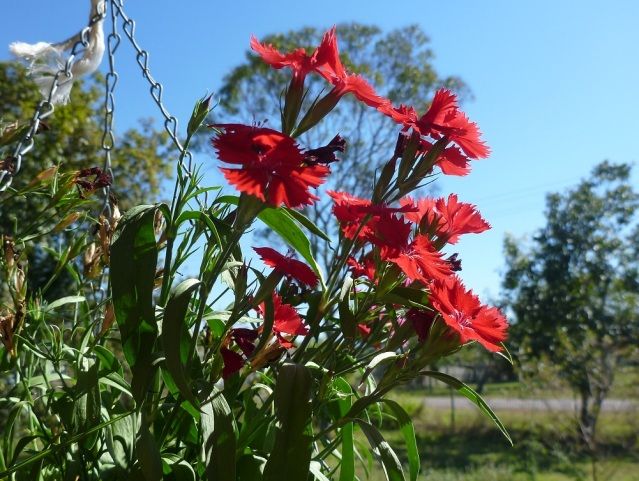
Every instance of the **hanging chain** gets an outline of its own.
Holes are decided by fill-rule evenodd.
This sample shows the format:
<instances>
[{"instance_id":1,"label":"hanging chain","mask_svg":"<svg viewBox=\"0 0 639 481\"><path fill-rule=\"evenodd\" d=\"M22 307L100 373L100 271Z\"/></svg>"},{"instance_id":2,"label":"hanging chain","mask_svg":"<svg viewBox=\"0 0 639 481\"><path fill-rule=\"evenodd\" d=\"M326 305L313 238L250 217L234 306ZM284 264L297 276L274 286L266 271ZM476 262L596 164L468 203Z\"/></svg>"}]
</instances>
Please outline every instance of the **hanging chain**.
<instances>
[{"instance_id":1,"label":"hanging chain","mask_svg":"<svg viewBox=\"0 0 639 481\"><path fill-rule=\"evenodd\" d=\"M83 29L80 35L80 39L74 44L63 68L59 69L54 76L46 99L39 102L31 119L28 130L18 143L12 156L5 160L0 168L0 192L6 190L11 184L15 175L20 171L22 165L23 157L33 149L34 145L34 138L37 133L42 121L51 115L55 109L52 100L55 94L60 86L73 81L73 77L72 68L81 49L89 48L89 38L90 28L96 23L103 20L106 15L106 9L103 7L102 11L98 11L90 20L88 26Z\"/></svg>"},{"instance_id":2,"label":"hanging chain","mask_svg":"<svg viewBox=\"0 0 639 481\"><path fill-rule=\"evenodd\" d=\"M111 31L107 38L107 51L109 67L109 71L106 75L105 80L104 124L102 142L102 148L105 154L103 170L110 178L113 184L112 155L112 151L115 146L115 136L113 130L113 124L115 108L115 102L114 91L119 79L119 76L115 69L115 53L119 46L121 41L121 37L117 30L117 15L115 9L111 7L110 11L111 21ZM112 214L110 199L110 185L103 189L104 197L103 212L110 218Z\"/></svg>"},{"instance_id":3,"label":"hanging chain","mask_svg":"<svg viewBox=\"0 0 639 481\"><path fill-rule=\"evenodd\" d=\"M117 14L123 19L123 31L136 52L136 60L142 71L142 75L146 79L150 86L150 94L164 118L164 127L176 148L179 150L180 154L179 168L189 177L191 177L193 158L192 153L184 147L178 137L178 121L176 117L170 114L163 102L163 85L154 79L149 69L149 53L140 47L135 37L135 21L128 17L124 11L124 0L109 0L113 11L117 10ZM185 158L187 162L185 166L184 162Z\"/></svg>"}]
</instances>

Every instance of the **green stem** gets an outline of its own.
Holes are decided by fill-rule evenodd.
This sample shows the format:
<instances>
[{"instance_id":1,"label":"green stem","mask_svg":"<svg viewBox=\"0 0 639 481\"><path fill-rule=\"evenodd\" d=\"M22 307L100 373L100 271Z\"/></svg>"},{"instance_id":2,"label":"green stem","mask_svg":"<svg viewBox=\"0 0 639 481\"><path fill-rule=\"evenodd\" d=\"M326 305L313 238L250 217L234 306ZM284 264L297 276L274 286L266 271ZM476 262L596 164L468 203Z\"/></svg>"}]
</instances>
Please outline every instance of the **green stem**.
<instances>
[{"instance_id":1,"label":"green stem","mask_svg":"<svg viewBox=\"0 0 639 481\"><path fill-rule=\"evenodd\" d=\"M47 456L75 443L88 436L134 413L136 411L130 411L100 424L84 432L74 436L63 442L50 447L34 455L19 463L12 466L7 470L0 472L0 479L2 479L9 475L22 469Z\"/></svg>"}]
</instances>

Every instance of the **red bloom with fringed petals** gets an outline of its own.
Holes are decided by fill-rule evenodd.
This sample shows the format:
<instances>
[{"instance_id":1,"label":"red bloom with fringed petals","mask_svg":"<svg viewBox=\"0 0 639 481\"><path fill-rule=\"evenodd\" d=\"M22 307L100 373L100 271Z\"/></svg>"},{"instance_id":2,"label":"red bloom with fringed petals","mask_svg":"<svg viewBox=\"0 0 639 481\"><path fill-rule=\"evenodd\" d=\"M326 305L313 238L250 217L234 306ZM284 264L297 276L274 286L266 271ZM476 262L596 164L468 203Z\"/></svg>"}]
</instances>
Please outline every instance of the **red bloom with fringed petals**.
<instances>
[{"instance_id":1,"label":"red bloom with fringed petals","mask_svg":"<svg viewBox=\"0 0 639 481\"><path fill-rule=\"evenodd\" d=\"M363 257L359 263L355 258L351 256L347 259L347 263L352 273L356 277L367 277L369 280L374 281L376 276L376 267L375 262L370 252L369 254Z\"/></svg>"},{"instance_id":2,"label":"red bloom with fringed petals","mask_svg":"<svg viewBox=\"0 0 639 481\"><path fill-rule=\"evenodd\" d=\"M264 263L278 272L292 278L309 287L317 286L318 278L311 268L302 262L287 256L282 255L273 249L266 247L253 247L254 251L258 254Z\"/></svg>"},{"instance_id":3,"label":"red bloom with fringed petals","mask_svg":"<svg viewBox=\"0 0 639 481\"><path fill-rule=\"evenodd\" d=\"M374 108L378 108L389 103L388 100L378 95L373 86L368 83L362 76L348 73L340 59L335 27L327 31L324 35L316 57L317 63L317 72L335 87L328 95L340 98L346 94L351 93L360 101Z\"/></svg>"},{"instance_id":4,"label":"red bloom with fringed petals","mask_svg":"<svg viewBox=\"0 0 639 481\"><path fill-rule=\"evenodd\" d=\"M299 48L291 52L284 54L271 45L259 42L254 36L251 36L250 46L268 64L275 69L290 68L293 72L293 82L298 85L302 85L306 76L310 73L318 70L324 63L331 61L335 54L334 49L336 48L335 35L335 28L332 29L325 33L319 46L309 55L304 48Z\"/></svg>"},{"instance_id":5,"label":"red bloom with fringed petals","mask_svg":"<svg viewBox=\"0 0 639 481\"><path fill-rule=\"evenodd\" d=\"M445 323L458 334L462 344L472 341L477 341L488 350L494 352L502 350L500 343L506 339L508 324L505 318L497 308L482 305L478 297L465 287L457 277L452 276L447 279L433 282L430 286L430 301L433 306L441 315Z\"/></svg>"},{"instance_id":6,"label":"red bloom with fringed petals","mask_svg":"<svg viewBox=\"0 0 639 481\"><path fill-rule=\"evenodd\" d=\"M479 213L475 205L458 201L457 194L450 194L447 199L441 198L436 200L427 198L414 201L410 198L404 198L399 203L404 206L411 205L416 207L418 211L414 213L407 213L405 217L415 223L419 224L425 219L428 224L435 225L435 232L438 237L448 243L455 244L458 240L460 235L471 233L480 233L490 229L490 225Z\"/></svg>"},{"instance_id":7,"label":"red bloom with fringed petals","mask_svg":"<svg viewBox=\"0 0 639 481\"><path fill-rule=\"evenodd\" d=\"M423 136L445 136L458 145L467 157L474 159L484 158L488 156L490 151L481 138L481 133L476 123L470 121L466 115L459 109L456 95L447 89L441 89L436 92L429 110L416 122L416 128Z\"/></svg>"},{"instance_id":8,"label":"red bloom with fringed petals","mask_svg":"<svg viewBox=\"0 0 639 481\"><path fill-rule=\"evenodd\" d=\"M436 250L428 238L423 235L417 235L411 244L400 251L393 257L388 256L384 259L394 263L399 267L410 280L427 283L435 279L440 280L444 279L452 274L450 263L443 259L441 253Z\"/></svg>"},{"instance_id":9,"label":"red bloom with fringed petals","mask_svg":"<svg viewBox=\"0 0 639 481\"><path fill-rule=\"evenodd\" d=\"M308 329L303 323L301 318L294 307L288 304L283 303L281 297L276 293L272 293L273 309L273 332L279 335L283 334L298 335L304 335L308 334ZM259 311L263 316L266 311L266 306L263 302L259 307Z\"/></svg>"},{"instance_id":10,"label":"red bloom with fringed petals","mask_svg":"<svg viewBox=\"0 0 639 481\"><path fill-rule=\"evenodd\" d=\"M349 239L357 238L368 241L380 246L390 244L386 239L394 238L390 243L395 244L405 242L411 230L403 225L403 221L392 214L409 212L418 210L413 206L407 205L396 208L387 206L383 204L375 205L370 200L362 199L344 192L327 191L328 195L333 198L334 202L333 212L339 223L344 236ZM392 232L392 226L397 227L397 231ZM405 236L403 242L397 238Z\"/></svg>"},{"instance_id":11,"label":"red bloom with fringed petals","mask_svg":"<svg viewBox=\"0 0 639 481\"><path fill-rule=\"evenodd\" d=\"M240 165L238 169L220 168L225 178L241 192L254 196L266 203L276 206L285 205L289 208L312 204L318 198L310 193L310 189L321 185L330 171L326 165L315 165L309 166L304 164L304 156L293 138L269 128L250 126L239 124L220 124L215 126L225 131L215 137L212 142L221 160L227 163Z\"/></svg>"},{"instance_id":12,"label":"red bloom with fringed petals","mask_svg":"<svg viewBox=\"0 0 639 481\"><path fill-rule=\"evenodd\" d=\"M456 144L456 146L447 146L439 157L436 163L441 169L444 174L462 176L470 172L469 159L486 158L491 151L481 139L481 133L476 123L470 121L464 112L459 109L456 95L447 89L441 89L436 92L429 110L419 118L414 108L403 105L396 107L389 103L381 104L377 109L407 129L411 128L423 136L438 139L445 137ZM432 144L428 142L424 142L422 152L427 152Z\"/></svg>"}]
</instances>

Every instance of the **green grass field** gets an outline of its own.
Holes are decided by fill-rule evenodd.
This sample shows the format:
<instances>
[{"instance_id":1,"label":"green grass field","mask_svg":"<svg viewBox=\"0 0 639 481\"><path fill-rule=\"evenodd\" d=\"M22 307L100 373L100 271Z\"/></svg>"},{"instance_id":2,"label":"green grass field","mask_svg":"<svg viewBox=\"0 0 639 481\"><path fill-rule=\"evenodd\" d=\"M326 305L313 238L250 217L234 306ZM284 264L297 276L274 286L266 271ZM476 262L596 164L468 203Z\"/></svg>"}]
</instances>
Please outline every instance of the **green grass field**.
<instances>
[{"instance_id":1,"label":"green grass field","mask_svg":"<svg viewBox=\"0 0 639 481\"><path fill-rule=\"evenodd\" d=\"M494 425L477 410L456 409L452 417L450 409L435 409L424 406L424 397L430 395L449 395L449 389L438 387L430 391L418 390L398 391L394 397L407 411L414 421L422 465L420 480L448 481L543 481L593 480L600 481L639 481L639 411L617 412L603 412L600 417L597 434L598 444L596 454L596 478L593 478L591 457L580 446L574 412L558 412L514 410L500 410L497 414L510 432L514 443L513 448ZM517 383L487 385L484 393L486 397L523 398L551 398L571 397L570 391L565 389L543 391L530 389ZM623 372L619 375L612 397L637 400L637 370ZM383 435L404 461L405 455L402 435L390 422L383 424ZM362 479L381 481L385 478L378 464L372 464L368 479L361 470Z\"/></svg>"}]
</instances>

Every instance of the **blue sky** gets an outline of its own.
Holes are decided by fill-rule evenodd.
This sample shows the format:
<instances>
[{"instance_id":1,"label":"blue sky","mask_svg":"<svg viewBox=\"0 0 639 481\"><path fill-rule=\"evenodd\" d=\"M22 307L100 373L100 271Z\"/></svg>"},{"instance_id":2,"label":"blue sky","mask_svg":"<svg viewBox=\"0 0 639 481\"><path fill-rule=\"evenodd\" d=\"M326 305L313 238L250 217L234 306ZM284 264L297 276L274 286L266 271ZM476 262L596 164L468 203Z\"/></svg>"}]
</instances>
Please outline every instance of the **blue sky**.
<instances>
[{"instance_id":1,"label":"blue sky","mask_svg":"<svg viewBox=\"0 0 639 481\"><path fill-rule=\"evenodd\" d=\"M562 1L462 0L456 2L349 0L323 0L319 2L237 0L233 2L155 0L151 2L125 1L126 12L138 22L136 31L140 44L150 51L150 64L154 77L165 85L165 103L185 124L195 99L219 87L224 73L243 60L250 34L259 36L309 25L323 27L346 21L369 23L391 29L418 22L431 38L435 66L442 75L459 75L469 84L476 99L463 107L472 119L478 122L493 152L491 158L474 163L473 173L463 178L439 178L442 193L457 192L462 200L475 203L493 226L492 231L478 236L467 236L457 246L463 260L463 279L483 297L497 296L503 261L501 252L503 237L508 232L520 237L543 225L544 194L573 185L599 161L636 162L637 156L639 97L639 1L617 0L605 2L566 0ZM0 46L16 41L60 41L85 25L89 0L54 2L47 0L2 0ZM132 126L137 118L157 115L128 46L122 46L117 62L121 78L117 92L116 129ZM1 47L0 61L10 58L6 47Z\"/></svg>"}]
</instances>

